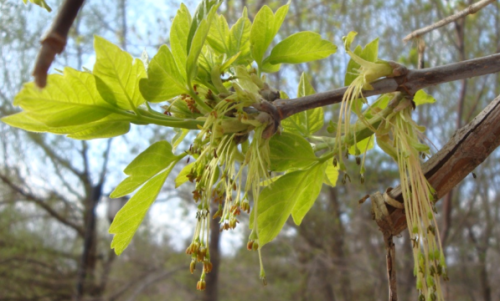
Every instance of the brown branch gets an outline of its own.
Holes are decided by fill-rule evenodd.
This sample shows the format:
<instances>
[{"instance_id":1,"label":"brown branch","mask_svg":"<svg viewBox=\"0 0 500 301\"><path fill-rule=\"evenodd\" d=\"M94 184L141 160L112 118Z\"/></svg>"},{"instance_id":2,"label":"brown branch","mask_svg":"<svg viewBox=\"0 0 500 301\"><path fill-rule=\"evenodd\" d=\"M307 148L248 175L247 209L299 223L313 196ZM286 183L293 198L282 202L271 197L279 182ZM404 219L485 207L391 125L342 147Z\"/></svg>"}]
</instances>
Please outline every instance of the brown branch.
<instances>
[{"instance_id":1,"label":"brown branch","mask_svg":"<svg viewBox=\"0 0 500 301\"><path fill-rule=\"evenodd\" d=\"M426 162L422 167L424 173L429 182L436 191L438 198L442 197L446 194L469 174L491 154L500 144L500 96L498 96L477 116L468 124L457 132L443 148ZM388 206L391 227L382 231L389 232L393 235L397 235L406 229L407 225L404 210L395 208ZM391 197L402 203L403 201L400 185L390 192ZM376 197L376 193L370 197Z\"/></svg>"},{"instance_id":2,"label":"brown branch","mask_svg":"<svg viewBox=\"0 0 500 301\"><path fill-rule=\"evenodd\" d=\"M467 8L453 15L446 17L446 18L426 27L416 30L404 37L403 41L406 42L416 37L418 37L431 31L446 25L454 21L464 17L470 14L473 14L489 4L495 2L495 0L483 0L471 5Z\"/></svg>"},{"instance_id":3,"label":"brown branch","mask_svg":"<svg viewBox=\"0 0 500 301\"><path fill-rule=\"evenodd\" d=\"M489 56L460 62L437 67L415 70L409 70L406 75L381 79L372 83L373 90L363 90L364 97L366 97L398 91L414 94L420 89L439 84L478 76L500 72L500 54L494 54ZM289 100L277 100L273 103L277 110L281 120L289 117L294 114L311 109L341 102L347 87Z\"/></svg>"},{"instance_id":4,"label":"brown branch","mask_svg":"<svg viewBox=\"0 0 500 301\"><path fill-rule=\"evenodd\" d=\"M67 42L67 36L76 16L84 1L85 0L66 0L59 11L50 30L41 41L42 46L38 54L34 69L32 74L35 78L35 82L38 87L42 88L46 86L47 73L55 57L55 55L61 53L64 49Z\"/></svg>"}]
</instances>

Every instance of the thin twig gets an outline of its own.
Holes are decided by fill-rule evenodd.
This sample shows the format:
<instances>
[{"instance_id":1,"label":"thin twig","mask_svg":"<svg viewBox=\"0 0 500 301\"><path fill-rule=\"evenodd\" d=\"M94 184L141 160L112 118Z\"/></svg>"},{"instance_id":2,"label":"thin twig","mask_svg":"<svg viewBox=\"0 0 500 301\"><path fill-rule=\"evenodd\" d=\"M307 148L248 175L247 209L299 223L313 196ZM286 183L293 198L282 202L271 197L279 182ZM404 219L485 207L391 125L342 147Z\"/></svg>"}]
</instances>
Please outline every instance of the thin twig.
<instances>
[{"instance_id":1,"label":"thin twig","mask_svg":"<svg viewBox=\"0 0 500 301\"><path fill-rule=\"evenodd\" d=\"M38 54L34 69L32 74L35 78L35 82L38 87L42 88L46 86L47 73L55 57L55 55L61 53L64 49L67 42L67 35L76 17L79 10L83 4L84 0L66 0L59 11L50 30L41 41L42 46Z\"/></svg>"},{"instance_id":2,"label":"thin twig","mask_svg":"<svg viewBox=\"0 0 500 301\"><path fill-rule=\"evenodd\" d=\"M473 14L489 4L495 2L495 0L483 0L471 5L467 8L453 15L446 17L446 18L426 27L416 30L404 37L403 41L406 42L416 37L418 37L435 29L439 28L456 20L466 16L470 14Z\"/></svg>"},{"instance_id":3,"label":"thin twig","mask_svg":"<svg viewBox=\"0 0 500 301\"><path fill-rule=\"evenodd\" d=\"M0 174L0 180L8 186L15 192L24 197L26 201L33 202L41 208L51 216L63 224L73 229L81 236L83 236L83 229L77 224L71 221L62 215L49 205L46 200L39 198L31 193L26 191L21 187L17 185L7 177Z\"/></svg>"}]
</instances>

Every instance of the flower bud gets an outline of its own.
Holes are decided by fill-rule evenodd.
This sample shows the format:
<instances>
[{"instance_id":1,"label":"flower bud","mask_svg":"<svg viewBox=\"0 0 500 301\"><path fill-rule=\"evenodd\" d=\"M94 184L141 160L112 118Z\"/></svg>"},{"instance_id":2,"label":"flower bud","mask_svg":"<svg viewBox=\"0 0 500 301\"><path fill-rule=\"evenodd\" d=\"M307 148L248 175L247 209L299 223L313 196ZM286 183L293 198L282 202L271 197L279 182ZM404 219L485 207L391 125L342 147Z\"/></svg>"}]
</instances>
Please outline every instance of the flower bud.
<instances>
[{"instance_id":1,"label":"flower bud","mask_svg":"<svg viewBox=\"0 0 500 301\"><path fill-rule=\"evenodd\" d=\"M246 201L243 201L240 207L242 211L244 211L248 213L250 213L250 207L249 202L245 200Z\"/></svg>"},{"instance_id":2,"label":"flower bud","mask_svg":"<svg viewBox=\"0 0 500 301\"><path fill-rule=\"evenodd\" d=\"M254 251L257 251L259 249L259 245L258 242L254 242L252 247Z\"/></svg>"},{"instance_id":3,"label":"flower bud","mask_svg":"<svg viewBox=\"0 0 500 301\"><path fill-rule=\"evenodd\" d=\"M247 250L251 251L252 249L253 251L253 247L254 241L248 241L247 246Z\"/></svg>"},{"instance_id":4,"label":"flower bud","mask_svg":"<svg viewBox=\"0 0 500 301\"><path fill-rule=\"evenodd\" d=\"M203 268L205 273L209 273L212 269L213 266L211 262L209 261L204 261L203 264Z\"/></svg>"},{"instance_id":5,"label":"flower bud","mask_svg":"<svg viewBox=\"0 0 500 301\"><path fill-rule=\"evenodd\" d=\"M206 286L206 282L203 280L199 280L197 283L196 289L201 291L205 290Z\"/></svg>"},{"instance_id":6,"label":"flower bud","mask_svg":"<svg viewBox=\"0 0 500 301\"><path fill-rule=\"evenodd\" d=\"M196 268L196 261L192 260L190 264L190 270L191 274L193 274Z\"/></svg>"}]
</instances>

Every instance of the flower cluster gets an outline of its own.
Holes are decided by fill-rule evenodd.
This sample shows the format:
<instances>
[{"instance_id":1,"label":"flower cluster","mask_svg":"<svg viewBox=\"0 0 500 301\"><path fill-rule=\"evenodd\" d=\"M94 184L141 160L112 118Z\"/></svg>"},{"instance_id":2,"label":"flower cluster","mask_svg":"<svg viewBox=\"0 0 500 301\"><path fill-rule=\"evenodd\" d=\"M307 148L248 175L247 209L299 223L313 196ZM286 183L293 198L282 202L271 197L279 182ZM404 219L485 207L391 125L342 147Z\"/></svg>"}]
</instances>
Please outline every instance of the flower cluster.
<instances>
[{"instance_id":1,"label":"flower cluster","mask_svg":"<svg viewBox=\"0 0 500 301\"><path fill-rule=\"evenodd\" d=\"M190 270L193 274L197 262L203 263L203 270L196 288L205 289L205 275L210 272L212 266L208 249L208 238L212 219L220 218L220 231L234 229L239 222L238 217L243 212L250 213L250 205L247 192L251 192L256 210L262 181L267 180L270 161L269 140L264 133L271 119L267 114L248 107L257 107L266 100L262 97L273 90L258 77L254 70L236 66L236 74L226 84L231 85L233 92L226 92L216 95L204 86L197 87L194 95L182 95L173 100L167 108L174 115L199 112L193 97L198 97L213 110L202 117L205 121L188 152L195 160L186 176L196 186L191 195L198 205L196 229L191 243L185 252L191 256ZM253 248L258 249L258 230L256 224L252 236ZM213 202L217 204L217 210L210 219L210 205ZM244 183L244 172L247 178Z\"/></svg>"}]
</instances>

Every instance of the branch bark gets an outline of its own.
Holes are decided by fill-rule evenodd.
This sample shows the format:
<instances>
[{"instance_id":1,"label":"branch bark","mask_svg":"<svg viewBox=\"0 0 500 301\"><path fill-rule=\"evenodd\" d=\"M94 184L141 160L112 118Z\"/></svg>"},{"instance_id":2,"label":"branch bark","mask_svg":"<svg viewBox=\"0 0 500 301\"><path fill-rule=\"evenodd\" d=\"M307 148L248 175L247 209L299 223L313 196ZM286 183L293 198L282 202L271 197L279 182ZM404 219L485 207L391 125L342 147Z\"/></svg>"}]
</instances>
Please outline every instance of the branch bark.
<instances>
[{"instance_id":1,"label":"branch bark","mask_svg":"<svg viewBox=\"0 0 500 301\"><path fill-rule=\"evenodd\" d=\"M494 54L489 56L460 62L437 67L415 70L409 70L406 75L381 79L372 83L373 90L363 90L363 96L366 97L399 91L412 95L421 89L432 86L448 82L489 74L500 72L500 54ZM273 103L281 120L306 110L329 105L341 102L347 87L289 100L277 100Z\"/></svg>"},{"instance_id":2,"label":"branch bark","mask_svg":"<svg viewBox=\"0 0 500 301\"><path fill-rule=\"evenodd\" d=\"M66 0L59 11L50 30L41 41L42 46L38 54L34 69L32 74L35 78L35 82L38 87L42 88L46 86L47 73L55 57L55 55L61 53L64 49L67 42L67 36L80 8L83 4L84 0Z\"/></svg>"},{"instance_id":3,"label":"branch bark","mask_svg":"<svg viewBox=\"0 0 500 301\"><path fill-rule=\"evenodd\" d=\"M498 96L474 119L468 124L457 132L443 148L426 162L422 167L424 173L429 182L436 191L438 198L442 197L446 194L470 173L490 155L500 144L500 96ZM398 236L407 226L404 209L396 209L392 206L388 206L388 217L391 221L387 224L392 226L382 230ZM400 185L389 192L392 198L402 203L403 201Z\"/></svg>"}]
</instances>

